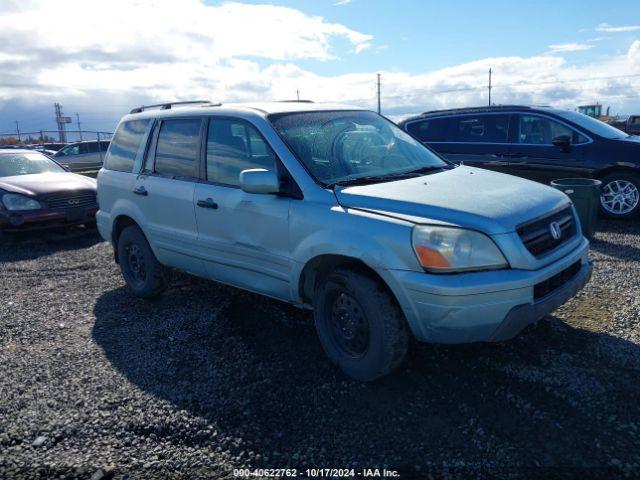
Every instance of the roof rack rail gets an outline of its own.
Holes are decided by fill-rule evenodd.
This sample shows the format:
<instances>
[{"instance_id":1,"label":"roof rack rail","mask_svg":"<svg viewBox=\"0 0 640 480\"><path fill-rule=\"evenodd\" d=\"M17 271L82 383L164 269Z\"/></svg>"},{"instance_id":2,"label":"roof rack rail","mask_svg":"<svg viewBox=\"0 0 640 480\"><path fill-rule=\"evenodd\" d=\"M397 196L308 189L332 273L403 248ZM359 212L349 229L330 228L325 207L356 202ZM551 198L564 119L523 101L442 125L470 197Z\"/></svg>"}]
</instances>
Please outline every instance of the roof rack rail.
<instances>
[{"instance_id":1,"label":"roof rack rail","mask_svg":"<svg viewBox=\"0 0 640 480\"><path fill-rule=\"evenodd\" d=\"M295 99L291 100L281 100L277 101L280 103L313 103L315 102L311 100L299 99Z\"/></svg>"},{"instance_id":2,"label":"roof rack rail","mask_svg":"<svg viewBox=\"0 0 640 480\"><path fill-rule=\"evenodd\" d=\"M187 101L169 102L157 104L149 105L145 105L135 108L130 111L130 114L140 113L148 109L154 108L158 108L162 110L170 109L175 105L203 104L211 104L212 102L208 100L198 100L194 101Z\"/></svg>"},{"instance_id":3,"label":"roof rack rail","mask_svg":"<svg viewBox=\"0 0 640 480\"><path fill-rule=\"evenodd\" d=\"M474 112L497 111L501 110L518 109L526 110L532 107L525 105L510 105L506 104L504 105L493 105L489 106L469 107L465 107L449 109L437 110L426 111L421 113L420 115L438 114L445 113L453 113Z\"/></svg>"}]
</instances>

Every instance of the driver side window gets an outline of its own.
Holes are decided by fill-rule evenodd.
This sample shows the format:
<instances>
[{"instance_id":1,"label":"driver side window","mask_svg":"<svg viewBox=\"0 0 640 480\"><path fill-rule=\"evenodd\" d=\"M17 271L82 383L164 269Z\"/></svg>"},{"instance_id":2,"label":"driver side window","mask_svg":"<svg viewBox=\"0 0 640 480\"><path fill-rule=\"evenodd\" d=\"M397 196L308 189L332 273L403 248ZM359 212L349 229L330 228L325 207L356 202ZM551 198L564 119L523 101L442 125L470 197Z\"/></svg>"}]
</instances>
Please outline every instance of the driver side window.
<instances>
[{"instance_id":1,"label":"driver side window","mask_svg":"<svg viewBox=\"0 0 640 480\"><path fill-rule=\"evenodd\" d=\"M210 118L207 139L206 164L206 172L207 180L214 183L233 186L239 186L239 175L242 170L261 168L276 172L276 158L274 153L256 129L245 121L233 119L224 119Z\"/></svg>"},{"instance_id":2,"label":"driver side window","mask_svg":"<svg viewBox=\"0 0 640 480\"><path fill-rule=\"evenodd\" d=\"M557 137L562 136L568 136L573 144L583 143L587 141L585 137L571 128L561 123L555 121L549 118L533 115L519 115L517 142L521 144L536 145L552 145L552 140Z\"/></svg>"},{"instance_id":3,"label":"driver side window","mask_svg":"<svg viewBox=\"0 0 640 480\"><path fill-rule=\"evenodd\" d=\"M66 147L63 151L64 155L77 155L80 153L80 149L79 145L71 145L73 146Z\"/></svg>"}]
</instances>

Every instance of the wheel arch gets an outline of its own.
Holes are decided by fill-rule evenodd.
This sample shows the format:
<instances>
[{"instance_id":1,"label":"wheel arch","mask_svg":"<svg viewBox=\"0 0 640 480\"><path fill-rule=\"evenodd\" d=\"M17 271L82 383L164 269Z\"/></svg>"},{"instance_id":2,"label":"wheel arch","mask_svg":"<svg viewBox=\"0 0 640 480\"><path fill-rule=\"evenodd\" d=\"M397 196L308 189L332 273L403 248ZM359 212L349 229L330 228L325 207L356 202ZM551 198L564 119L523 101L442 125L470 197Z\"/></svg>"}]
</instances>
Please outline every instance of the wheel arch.
<instances>
[{"instance_id":1,"label":"wheel arch","mask_svg":"<svg viewBox=\"0 0 640 480\"><path fill-rule=\"evenodd\" d=\"M640 177L640 167L629 164L617 164L613 165L610 165L593 173L593 177L600 180L613 173L617 172L621 172L634 175L635 176Z\"/></svg>"},{"instance_id":2,"label":"wheel arch","mask_svg":"<svg viewBox=\"0 0 640 480\"><path fill-rule=\"evenodd\" d=\"M387 292L403 313L411 332L415 336L414 324L416 320L411 303L401 287L396 284L392 275L384 269L378 269L370 265L363 259L341 254L325 253L316 256L308 260L302 269L298 279L298 297L304 305L309 306L313 304L313 294L317 280L326 274L338 268L348 268L371 277L379 283Z\"/></svg>"},{"instance_id":3,"label":"wheel arch","mask_svg":"<svg viewBox=\"0 0 640 480\"><path fill-rule=\"evenodd\" d=\"M139 228L141 228L137 221L130 216L125 214L121 214L114 219L112 231L112 243L114 254L115 262L119 264L118 255L118 243L119 237L122 232L126 227L131 226L136 226Z\"/></svg>"}]
</instances>

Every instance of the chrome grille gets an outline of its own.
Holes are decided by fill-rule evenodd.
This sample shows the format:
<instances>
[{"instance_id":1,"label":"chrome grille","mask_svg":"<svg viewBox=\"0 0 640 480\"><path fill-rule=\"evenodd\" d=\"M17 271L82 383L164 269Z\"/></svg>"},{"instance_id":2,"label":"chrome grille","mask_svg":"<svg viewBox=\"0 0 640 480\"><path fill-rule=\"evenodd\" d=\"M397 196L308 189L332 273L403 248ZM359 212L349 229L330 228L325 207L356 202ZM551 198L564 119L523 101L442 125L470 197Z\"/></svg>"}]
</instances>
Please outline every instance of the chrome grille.
<instances>
[{"instance_id":1,"label":"chrome grille","mask_svg":"<svg viewBox=\"0 0 640 480\"><path fill-rule=\"evenodd\" d=\"M517 232L528 251L537 258L546 254L568 241L576 235L576 226L573 212L571 207L567 207L561 211L538 220L522 225L517 228ZM560 234L559 238L554 238L552 234L551 224L556 223L560 230Z\"/></svg>"},{"instance_id":2,"label":"chrome grille","mask_svg":"<svg viewBox=\"0 0 640 480\"><path fill-rule=\"evenodd\" d=\"M92 192L84 192L80 193L73 193L55 194L47 196L45 200L48 206L53 209L72 208L80 208L78 207L86 208L96 206L97 208L97 203L96 194Z\"/></svg>"}]
</instances>

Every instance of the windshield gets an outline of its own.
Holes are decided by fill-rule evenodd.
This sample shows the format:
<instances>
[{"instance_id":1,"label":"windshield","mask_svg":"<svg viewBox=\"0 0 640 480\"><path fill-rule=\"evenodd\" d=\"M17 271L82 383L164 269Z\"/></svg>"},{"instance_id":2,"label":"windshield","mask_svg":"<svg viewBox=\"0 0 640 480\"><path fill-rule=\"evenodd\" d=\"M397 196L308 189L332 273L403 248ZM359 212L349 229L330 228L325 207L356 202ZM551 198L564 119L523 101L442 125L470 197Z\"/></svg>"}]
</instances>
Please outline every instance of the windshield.
<instances>
[{"instance_id":1,"label":"windshield","mask_svg":"<svg viewBox=\"0 0 640 480\"><path fill-rule=\"evenodd\" d=\"M277 131L312 175L325 185L343 181L374 177L388 177L423 169L448 167L447 163L391 122L372 112L366 111L318 111L314 112L289 113L273 115L269 117Z\"/></svg>"},{"instance_id":2,"label":"windshield","mask_svg":"<svg viewBox=\"0 0 640 480\"><path fill-rule=\"evenodd\" d=\"M564 111L557 111L555 113L585 129L602 137L612 139L629 137L626 133L610 125L591 117L578 112Z\"/></svg>"},{"instance_id":3,"label":"windshield","mask_svg":"<svg viewBox=\"0 0 640 480\"><path fill-rule=\"evenodd\" d=\"M56 163L40 153L32 152L34 153L20 153L0 154L0 177L4 177L55 172L66 172L63 168Z\"/></svg>"}]
</instances>

